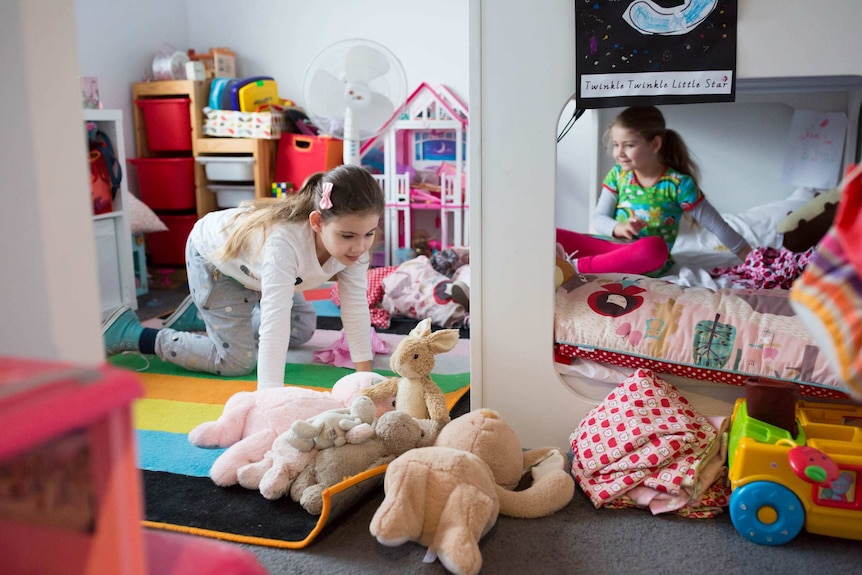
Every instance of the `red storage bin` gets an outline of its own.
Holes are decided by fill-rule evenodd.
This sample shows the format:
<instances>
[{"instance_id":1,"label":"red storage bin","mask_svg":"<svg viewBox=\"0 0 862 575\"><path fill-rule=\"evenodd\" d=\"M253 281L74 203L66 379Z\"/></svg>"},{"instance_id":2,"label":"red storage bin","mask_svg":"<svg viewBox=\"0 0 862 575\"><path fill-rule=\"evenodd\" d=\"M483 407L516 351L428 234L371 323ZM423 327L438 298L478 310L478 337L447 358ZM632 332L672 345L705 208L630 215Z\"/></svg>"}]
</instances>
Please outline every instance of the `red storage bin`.
<instances>
[{"instance_id":1,"label":"red storage bin","mask_svg":"<svg viewBox=\"0 0 862 575\"><path fill-rule=\"evenodd\" d=\"M275 182L291 182L294 190L298 191L308 176L316 172L326 171L343 163L343 140L325 136L312 136L290 133L282 134L279 142L275 170Z\"/></svg>"},{"instance_id":2,"label":"red storage bin","mask_svg":"<svg viewBox=\"0 0 862 575\"><path fill-rule=\"evenodd\" d=\"M197 215L158 215L168 228L168 231L150 233L146 235L147 255L148 263L157 266L180 267L185 265L185 247L188 236L197 220Z\"/></svg>"},{"instance_id":3,"label":"red storage bin","mask_svg":"<svg viewBox=\"0 0 862 575\"><path fill-rule=\"evenodd\" d=\"M192 134L190 110L190 98L148 98L146 99L136 99L135 104L141 109L144 119L148 146L151 151L192 151Z\"/></svg>"},{"instance_id":4,"label":"red storage bin","mask_svg":"<svg viewBox=\"0 0 862 575\"><path fill-rule=\"evenodd\" d=\"M196 208L195 191L195 162L193 157L182 157L178 158L134 158L128 160L137 170L139 188L141 200L153 210L192 210Z\"/></svg>"}]
</instances>

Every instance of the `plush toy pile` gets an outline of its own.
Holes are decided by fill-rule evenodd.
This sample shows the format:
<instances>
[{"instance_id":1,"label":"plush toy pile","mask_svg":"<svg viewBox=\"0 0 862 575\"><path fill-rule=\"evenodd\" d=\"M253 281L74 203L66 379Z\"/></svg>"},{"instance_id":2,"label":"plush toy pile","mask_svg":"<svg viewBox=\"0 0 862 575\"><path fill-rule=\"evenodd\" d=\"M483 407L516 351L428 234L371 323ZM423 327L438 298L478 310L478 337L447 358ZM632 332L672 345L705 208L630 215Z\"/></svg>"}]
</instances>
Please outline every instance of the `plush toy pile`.
<instances>
[{"instance_id":1,"label":"plush toy pile","mask_svg":"<svg viewBox=\"0 0 862 575\"><path fill-rule=\"evenodd\" d=\"M348 408L356 398L361 396L361 390L387 379L383 375L367 372L348 374L333 385L331 392L318 391L295 387L284 387L237 393L230 397L226 403L222 414L217 420L200 424L189 433L189 441L195 446L207 448L228 448L216 460L210 470L210 478L219 486L237 485L237 471L244 466L262 461L278 436L289 430L296 421L312 418L328 410ZM375 401L375 412L377 416L392 410L393 397ZM308 460L311 456L305 455L301 459ZM349 440L349 436L345 431L345 439Z\"/></svg>"},{"instance_id":2,"label":"plush toy pile","mask_svg":"<svg viewBox=\"0 0 862 575\"><path fill-rule=\"evenodd\" d=\"M390 359L390 367L399 376L388 378L377 374L358 372L346 376L335 383L331 392L288 387L237 393L228 400L219 420L201 424L190 432L189 441L198 447L228 447L210 469L210 478L219 486L239 485L259 491L268 500L289 495L310 513L319 515L322 510L322 490L369 469L383 465L410 449L433 444L438 432L450 419L443 393L431 377L437 354L451 350L458 341L459 332L455 330L430 331L430 319L421 321L397 346Z\"/></svg>"},{"instance_id":3,"label":"plush toy pile","mask_svg":"<svg viewBox=\"0 0 862 575\"><path fill-rule=\"evenodd\" d=\"M521 518L534 518L554 513L572 501L575 485L561 450L549 447L524 451L513 429L494 410L478 409L451 421L442 392L431 377L436 355L452 349L458 340L458 330L431 331L429 320L422 320L396 348L389 362L397 377L388 378L372 373L353 373L336 382L331 393L290 387L238 393L230 398L219 420L202 424L189 433L190 442L201 447L228 447L211 468L210 477L220 486L237 484L259 491L268 500L288 495L312 515L322 513L324 490L360 473L388 464L384 480L385 498L370 523L370 532L382 544L392 546L415 540L428 548L426 560L439 559L448 570L459 575L475 575L483 564L478 542L492 527L500 514ZM521 489L526 471L532 471L532 484Z\"/></svg>"}]
</instances>

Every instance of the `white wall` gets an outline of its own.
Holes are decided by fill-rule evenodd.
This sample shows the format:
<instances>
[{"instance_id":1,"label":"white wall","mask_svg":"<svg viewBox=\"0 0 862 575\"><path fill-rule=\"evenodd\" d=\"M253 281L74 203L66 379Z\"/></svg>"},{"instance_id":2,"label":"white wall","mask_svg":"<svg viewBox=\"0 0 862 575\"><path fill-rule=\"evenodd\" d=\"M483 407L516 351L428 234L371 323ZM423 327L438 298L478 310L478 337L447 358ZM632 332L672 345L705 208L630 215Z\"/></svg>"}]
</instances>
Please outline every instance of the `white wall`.
<instances>
[{"instance_id":1,"label":"white wall","mask_svg":"<svg viewBox=\"0 0 862 575\"><path fill-rule=\"evenodd\" d=\"M436 0L432 3L413 0L316 0L255 0L238 9L236 0L185 0L188 6L189 46L200 53L214 46L228 46L238 53L238 76L270 75L278 82L280 95L303 105L302 83L307 67L318 53L332 43L351 38L365 38L382 44L398 57L405 69L410 93L423 81L432 85L445 84L467 102L469 77L467 0Z\"/></svg>"},{"instance_id":2,"label":"white wall","mask_svg":"<svg viewBox=\"0 0 862 575\"><path fill-rule=\"evenodd\" d=\"M181 50L187 49L189 32L188 11L185 0L74 0L79 61L78 68L80 76L94 76L98 78L103 108L122 110L125 124L125 147L130 158L136 156L131 95L131 83L143 80L152 67L153 56L160 50L170 47Z\"/></svg>"},{"instance_id":3,"label":"white wall","mask_svg":"<svg viewBox=\"0 0 862 575\"><path fill-rule=\"evenodd\" d=\"M80 55L80 75L98 77L104 107L122 109L127 120L126 145L130 158L136 155L132 126L131 82L143 81L151 69L153 56L166 45L184 51L206 52L212 47L227 46L237 53L237 74L243 77L270 75L278 82L280 95L303 105L302 85L306 68L317 54L331 43L350 38L365 38L382 44L398 57L405 69L408 93L424 81L432 85L445 84L466 101L469 75L467 60L468 33L467 0L440 0L431 4L393 0L358 1L353 0L258 0L240 5L232 0L74 0Z\"/></svg>"},{"instance_id":4,"label":"white wall","mask_svg":"<svg viewBox=\"0 0 862 575\"><path fill-rule=\"evenodd\" d=\"M769 93L752 93L752 83L741 82L735 103L700 104L661 106L668 126L681 134L701 169L700 184L711 203L721 212L738 213L755 206L786 198L797 187L781 180L794 109L847 113L850 125L848 130L846 160L853 161L856 156L856 126L858 119L862 77L856 77L853 82L832 80L781 81L780 94L771 87ZM557 212L555 221L562 227L584 231L588 229L583 204L593 205L604 176L614 163L600 139L603 132L621 108L590 110L577 124L585 123L581 132L569 134L558 146ZM584 150L591 150L595 157L574 161L572 149L584 155Z\"/></svg>"}]
</instances>

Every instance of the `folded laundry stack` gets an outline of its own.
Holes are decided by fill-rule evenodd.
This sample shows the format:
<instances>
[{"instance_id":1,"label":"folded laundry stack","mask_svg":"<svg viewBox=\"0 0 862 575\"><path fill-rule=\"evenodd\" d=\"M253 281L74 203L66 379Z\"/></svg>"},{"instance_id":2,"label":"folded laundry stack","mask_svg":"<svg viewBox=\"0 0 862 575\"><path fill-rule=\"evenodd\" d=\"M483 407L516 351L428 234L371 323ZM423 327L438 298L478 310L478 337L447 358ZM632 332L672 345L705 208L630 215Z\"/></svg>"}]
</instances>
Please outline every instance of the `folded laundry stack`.
<instances>
[{"instance_id":1,"label":"folded laundry stack","mask_svg":"<svg viewBox=\"0 0 862 575\"><path fill-rule=\"evenodd\" d=\"M724 479L726 475L726 442L722 441L729 419L725 417L707 417L697 413L676 388L646 369L637 369L584 418L570 438L573 452L572 472L581 487L596 507L632 507L649 508L653 514L672 512L682 516L702 518L716 516L727 506L729 490Z\"/></svg>"}]
</instances>

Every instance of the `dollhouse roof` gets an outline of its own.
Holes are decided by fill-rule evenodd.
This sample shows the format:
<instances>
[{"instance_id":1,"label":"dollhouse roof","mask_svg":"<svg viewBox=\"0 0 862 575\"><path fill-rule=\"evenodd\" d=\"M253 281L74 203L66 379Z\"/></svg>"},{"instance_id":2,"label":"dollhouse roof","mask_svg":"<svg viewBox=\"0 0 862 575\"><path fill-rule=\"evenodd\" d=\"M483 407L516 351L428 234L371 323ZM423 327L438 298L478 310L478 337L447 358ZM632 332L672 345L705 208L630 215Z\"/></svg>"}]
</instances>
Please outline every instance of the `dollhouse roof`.
<instances>
[{"instance_id":1,"label":"dollhouse roof","mask_svg":"<svg viewBox=\"0 0 862 575\"><path fill-rule=\"evenodd\" d=\"M469 120L467 105L447 87L442 85L435 89L425 82L422 82L405 101L403 105L393 114L376 136L364 142L360 149L360 156L373 147L381 136L387 133L398 121L407 120L427 121L442 120L455 120L461 123L461 129L465 130Z\"/></svg>"}]
</instances>

